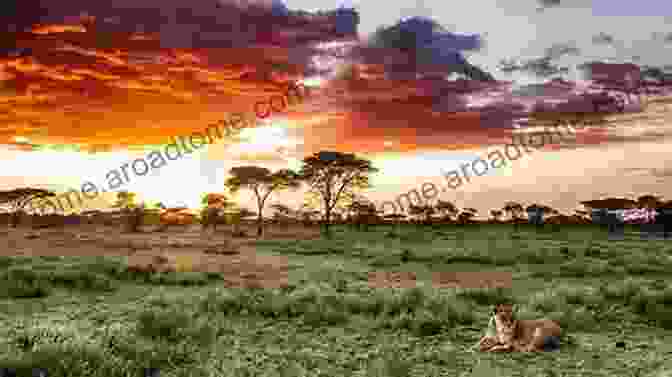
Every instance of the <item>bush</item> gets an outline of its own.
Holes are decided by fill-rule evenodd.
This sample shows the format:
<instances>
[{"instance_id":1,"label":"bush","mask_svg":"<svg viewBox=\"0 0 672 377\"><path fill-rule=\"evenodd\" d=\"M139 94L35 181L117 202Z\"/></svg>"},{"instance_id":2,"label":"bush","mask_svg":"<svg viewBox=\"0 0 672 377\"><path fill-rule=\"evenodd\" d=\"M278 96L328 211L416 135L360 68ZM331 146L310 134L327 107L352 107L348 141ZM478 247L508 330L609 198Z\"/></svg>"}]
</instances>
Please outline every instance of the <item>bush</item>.
<instances>
[{"instance_id":1,"label":"bush","mask_svg":"<svg viewBox=\"0 0 672 377\"><path fill-rule=\"evenodd\" d=\"M199 286L208 284L212 276L216 276L200 272L165 272L161 273L154 273L149 276L149 282L156 284L171 285L194 286Z\"/></svg>"},{"instance_id":2,"label":"bush","mask_svg":"<svg viewBox=\"0 0 672 377\"><path fill-rule=\"evenodd\" d=\"M76 289L98 291L114 291L118 286L108 277L102 274L88 271L86 270L72 269L58 270L58 269L44 274L53 284Z\"/></svg>"}]
</instances>

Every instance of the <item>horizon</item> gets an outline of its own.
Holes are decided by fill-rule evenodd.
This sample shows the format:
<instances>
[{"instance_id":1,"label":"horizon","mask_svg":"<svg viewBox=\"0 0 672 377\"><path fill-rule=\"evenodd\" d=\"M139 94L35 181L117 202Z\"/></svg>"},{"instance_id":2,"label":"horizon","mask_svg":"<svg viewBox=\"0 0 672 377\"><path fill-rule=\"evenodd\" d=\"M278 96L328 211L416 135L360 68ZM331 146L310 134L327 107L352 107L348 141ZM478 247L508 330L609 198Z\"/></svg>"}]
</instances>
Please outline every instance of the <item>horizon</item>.
<instances>
[{"instance_id":1,"label":"horizon","mask_svg":"<svg viewBox=\"0 0 672 377\"><path fill-rule=\"evenodd\" d=\"M223 191L229 168L254 164L274 171L285 168L299 169L302 159L319 151L331 150L352 153L370 160L381 171L371 176L372 187L361 193L375 203L387 202L428 182L444 188L445 172L466 170L463 166L486 156L513 142L517 134L532 132L548 117L561 117L574 130L560 142L552 142L441 194L436 198L479 210L476 218L486 218L507 201L546 204L570 216L582 201L613 197L637 198L645 193L671 199L670 170L665 163L670 148L672 95L672 36L663 4L638 7L651 13L628 16L625 5L574 6L565 3L540 9L533 0L503 6L495 0L480 0L468 9L449 9L446 3L426 1L420 6L379 7L366 3L354 5L359 21L335 2L221 2L215 7L203 0L193 1L191 13L179 13L179 6L170 1L156 6L161 9L137 13L133 2L122 0L113 8L71 0L57 6L43 5L44 14L34 14L27 0L0 25L0 34L13 44L0 49L0 158L4 163L0 190L30 186L65 192L89 182L99 185L109 171L131 172L130 164L177 137L199 132L238 112L248 124L237 135L229 135L164 164L128 178L125 184L86 203L82 210L103 209L114 200L114 191L125 190L137 193L140 200L198 209L202 194ZM304 191L273 193L267 204L284 203L295 209L302 204ZM310 91L301 101L279 105L290 83L304 84ZM236 196L237 205L256 210L253 195L246 189ZM242 18L258 26L257 34L244 27L221 28ZM416 37L412 42L389 36L400 31ZM581 124L589 117L602 121L592 125ZM573 19L574 28L565 29L566 19ZM612 101L597 94L605 88ZM624 21L634 25L623 31Z\"/></svg>"}]
</instances>

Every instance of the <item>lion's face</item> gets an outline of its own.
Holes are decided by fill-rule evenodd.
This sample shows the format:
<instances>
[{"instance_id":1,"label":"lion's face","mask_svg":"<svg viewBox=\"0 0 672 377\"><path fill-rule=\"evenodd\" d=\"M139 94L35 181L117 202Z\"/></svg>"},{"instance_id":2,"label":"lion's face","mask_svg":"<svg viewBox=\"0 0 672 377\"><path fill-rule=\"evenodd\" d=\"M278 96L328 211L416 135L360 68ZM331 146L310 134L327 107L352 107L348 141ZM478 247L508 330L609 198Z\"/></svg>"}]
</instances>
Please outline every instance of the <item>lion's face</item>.
<instances>
[{"instance_id":1,"label":"lion's face","mask_svg":"<svg viewBox=\"0 0 672 377\"><path fill-rule=\"evenodd\" d=\"M494 311L495 316L505 323L511 323L513 319L513 305L507 304L499 304L495 306Z\"/></svg>"}]
</instances>

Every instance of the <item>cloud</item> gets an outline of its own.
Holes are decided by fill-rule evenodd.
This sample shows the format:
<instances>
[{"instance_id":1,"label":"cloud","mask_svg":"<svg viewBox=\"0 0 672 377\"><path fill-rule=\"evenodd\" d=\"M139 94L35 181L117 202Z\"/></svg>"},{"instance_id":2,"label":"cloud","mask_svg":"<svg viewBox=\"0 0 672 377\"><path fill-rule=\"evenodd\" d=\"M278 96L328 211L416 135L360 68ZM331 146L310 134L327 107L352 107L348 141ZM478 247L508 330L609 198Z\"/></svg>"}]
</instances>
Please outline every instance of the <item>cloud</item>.
<instances>
[{"instance_id":1,"label":"cloud","mask_svg":"<svg viewBox=\"0 0 672 377\"><path fill-rule=\"evenodd\" d=\"M364 152L407 151L426 149L451 149L505 142L513 122L526 114L526 103L544 97L567 100L573 87L556 79L537 87L527 86L510 93L511 82L495 81L491 74L469 62L466 54L483 50L484 42L480 35L453 34L426 18L410 18L379 30L372 39L359 45L356 36L359 15L349 10L310 12L290 10L279 2L247 2L192 0L187 9L175 0L117 1L113 4L67 0L35 14L20 37L21 47L4 44L0 59L0 144L20 134L31 141L21 149L48 143L83 144L91 149L121 149L133 144L164 144L169 135L187 135L230 117L235 111L253 115L253 103L284 94L288 82L317 75L323 78L347 65L351 68L334 80L328 80L305 101L273 116L273 120L293 126L304 143L299 150L277 151L240 156L254 160L274 159L273 154L287 153L297 157L323 149ZM565 73L566 69L555 64L555 59L581 53L572 43L560 43L546 49L544 57L514 64L514 68L545 77Z\"/></svg>"},{"instance_id":2,"label":"cloud","mask_svg":"<svg viewBox=\"0 0 672 377\"><path fill-rule=\"evenodd\" d=\"M477 108L480 115L480 122L479 127L484 128L511 129L515 121L526 116L527 114L526 107L520 103L503 101L493 103Z\"/></svg>"},{"instance_id":3,"label":"cloud","mask_svg":"<svg viewBox=\"0 0 672 377\"><path fill-rule=\"evenodd\" d=\"M530 84L521 86L513 90L512 94L522 97L561 97L566 96L573 92L576 88L576 84L560 79L553 79L540 84Z\"/></svg>"},{"instance_id":4,"label":"cloud","mask_svg":"<svg viewBox=\"0 0 672 377\"><path fill-rule=\"evenodd\" d=\"M169 135L182 135L202 129L234 112L253 113L254 103L284 93L289 82L310 76L319 70L313 59L322 52L314 46L324 43L342 43L356 38L359 14L349 9L314 12L289 10L281 1L249 1L245 2L192 0L187 8L174 0L147 0L141 4L134 0L118 0L114 5L73 0L39 5L32 14L24 4L38 5L35 0L26 0L7 13L0 12L4 24L20 25L0 34L0 114L10 114L0 118L0 143L10 143L13 136L24 136L37 144L58 142L124 146L128 143L162 144ZM37 135L19 124L46 124L49 132ZM24 113L20 118L13 113Z\"/></svg>"},{"instance_id":5,"label":"cloud","mask_svg":"<svg viewBox=\"0 0 672 377\"><path fill-rule=\"evenodd\" d=\"M585 79L594 81L597 84L606 85L612 87L616 86L620 87L624 87L629 85L633 86L637 86L641 76L641 68L637 64L629 63L609 63L594 61L581 64L576 67L584 72Z\"/></svg>"},{"instance_id":6,"label":"cloud","mask_svg":"<svg viewBox=\"0 0 672 377\"><path fill-rule=\"evenodd\" d=\"M379 28L368 43L355 51L356 60L364 64L381 66L388 77L401 80L413 79L418 75L447 75L453 73L462 74L473 80L488 81L494 81L492 75L471 64L464 58L463 51L479 51L483 46L483 38L478 35L461 35L449 32L433 20L421 17L414 17L403 20L392 26Z\"/></svg>"},{"instance_id":7,"label":"cloud","mask_svg":"<svg viewBox=\"0 0 672 377\"><path fill-rule=\"evenodd\" d=\"M592 42L595 44L601 44L610 45L614 44L615 41L614 37L604 32L600 32L592 37Z\"/></svg>"},{"instance_id":8,"label":"cloud","mask_svg":"<svg viewBox=\"0 0 672 377\"><path fill-rule=\"evenodd\" d=\"M552 60L556 60L564 56L568 55L572 55L576 56L580 54L581 50L573 43L556 43L550 47L545 50L545 56Z\"/></svg>"},{"instance_id":9,"label":"cloud","mask_svg":"<svg viewBox=\"0 0 672 377\"><path fill-rule=\"evenodd\" d=\"M653 32L652 34L652 38L657 41L660 41L664 43L672 43L672 32Z\"/></svg>"},{"instance_id":10,"label":"cloud","mask_svg":"<svg viewBox=\"0 0 672 377\"><path fill-rule=\"evenodd\" d=\"M642 79L655 81L661 83L672 83L672 67L668 66L661 67L643 66L641 72Z\"/></svg>"},{"instance_id":11,"label":"cloud","mask_svg":"<svg viewBox=\"0 0 672 377\"><path fill-rule=\"evenodd\" d=\"M310 153L319 144L323 150L328 147L339 151L382 152L391 150L402 151L459 149L481 144L501 143L506 141L506 128L511 128L513 119L525 108L521 105L489 98L505 90L509 82L484 82L464 79L452 80L436 77L404 81L397 81L381 77L360 77L343 84L345 95L331 100L330 109L340 109L342 113L306 127L304 137L306 145L305 152Z\"/></svg>"},{"instance_id":12,"label":"cloud","mask_svg":"<svg viewBox=\"0 0 672 377\"><path fill-rule=\"evenodd\" d=\"M561 0L537 0L539 6L537 9L538 13L546 9L547 8L557 7L561 5Z\"/></svg>"},{"instance_id":13,"label":"cloud","mask_svg":"<svg viewBox=\"0 0 672 377\"><path fill-rule=\"evenodd\" d=\"M546 48L544 56L537 58L529 59L519 63L511 59L500 59L499 70L505 73L523 72L531 74L535 76L544 78L556 75L566 74L570 71L568 67L562 67L552 62L568 55L578 56L581 52L579 48L574 43L556 43Z\"/></svg>"},{"instance_id":14,"label":"cloud","mask_svg":"<svg viewBox=\"0 0 672 377\"><path fill-rule=\"evenodd\" d=\"M531 74L535 76L544 78L554 76L554 75L565 74L569 72L569 68L560 66L552 63L552 58L548 56L526 60L522 63L518 63L512 60L507 60L505 59L500 61L499 69L505 73L523 72Z\"/></svg>"}]
</instances>

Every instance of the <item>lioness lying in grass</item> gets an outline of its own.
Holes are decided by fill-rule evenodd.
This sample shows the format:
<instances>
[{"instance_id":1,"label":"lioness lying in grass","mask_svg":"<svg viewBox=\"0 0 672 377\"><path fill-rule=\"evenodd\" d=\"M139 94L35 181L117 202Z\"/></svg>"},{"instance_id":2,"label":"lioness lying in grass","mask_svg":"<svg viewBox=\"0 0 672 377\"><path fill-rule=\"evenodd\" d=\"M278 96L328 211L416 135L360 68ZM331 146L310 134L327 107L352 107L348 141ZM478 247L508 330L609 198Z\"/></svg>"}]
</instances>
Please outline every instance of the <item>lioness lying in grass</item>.
<instances>
[{"instance_id":1,"label":"lioness lying in grass","mask_svg":"<svg viewBox=\"0 0 672 377\"><path fill-rule=\"evenodd\" d=\"M561 327L555 322L549 319L529 320L522 320L514 319L513 310L513 305L509 304L497 304L494 309L489 326L494 327L494 335L491 333L487 334L479 341L479 347L480 351L500 352L511 351L533 352L557 349L559 346L559 338L562 332Z\"/></svg>"}]
</instances>

